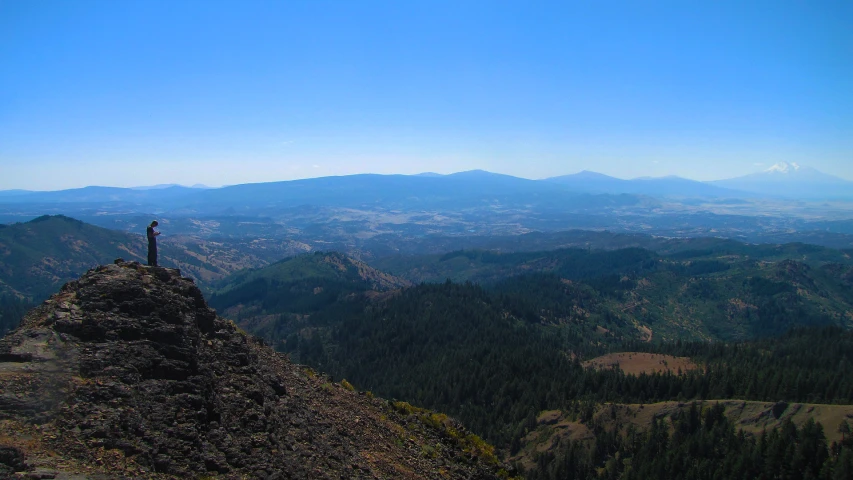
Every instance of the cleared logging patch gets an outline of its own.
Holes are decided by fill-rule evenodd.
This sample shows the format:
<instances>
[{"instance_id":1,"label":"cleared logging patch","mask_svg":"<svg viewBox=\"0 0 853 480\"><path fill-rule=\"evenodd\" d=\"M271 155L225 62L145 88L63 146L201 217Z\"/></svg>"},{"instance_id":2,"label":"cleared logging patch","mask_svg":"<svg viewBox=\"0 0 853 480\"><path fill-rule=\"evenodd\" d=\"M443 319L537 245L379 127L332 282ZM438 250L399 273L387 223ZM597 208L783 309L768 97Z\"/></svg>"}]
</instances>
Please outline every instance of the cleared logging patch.
<instances>
[{"instance_id":1,"label":"cleared logging patch","mask_svg":"<svg viewBox=\"0 0 853 480\"><path fill-rule=\"evenodd\" d=\"M639 375L643 373L650 374L656 372L669 372L677 373L680 369L682 373L700 367L688 357L677 357L669 355L649 353L631 352L619 352L605 355L583 362L583 367L591 367L599 370L604 369L618 367L627 374Z\"/></svg>"}]
</instances>

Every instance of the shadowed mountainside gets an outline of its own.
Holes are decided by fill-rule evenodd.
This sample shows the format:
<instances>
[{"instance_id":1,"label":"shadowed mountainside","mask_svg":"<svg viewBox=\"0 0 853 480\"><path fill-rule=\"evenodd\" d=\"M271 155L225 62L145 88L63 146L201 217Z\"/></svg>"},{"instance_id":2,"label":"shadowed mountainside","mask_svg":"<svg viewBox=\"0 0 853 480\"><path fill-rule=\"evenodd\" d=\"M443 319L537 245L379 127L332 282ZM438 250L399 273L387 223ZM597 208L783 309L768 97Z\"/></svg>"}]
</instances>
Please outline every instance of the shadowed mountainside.
<instances>
[{"instance_id":1,"label":"shadowed mountainside","mask_svg":"<svg viewBox=\"0 0 853 480\"><path fill-rule=\"evenodd\" d=\"M219 310L224 317L238 319L241 327L277 345L287 336L305 326L310 317L319 314L311 323L323 316L345 316L348 308L361 305L361 301L370 298L382 298L403 287L411 286L410 282L375 269L360 261L337 252L316 252L285 259L262 268L243 271L227 277L220 282L210 299L210 304Z\"/></svg>"}]
</instances>

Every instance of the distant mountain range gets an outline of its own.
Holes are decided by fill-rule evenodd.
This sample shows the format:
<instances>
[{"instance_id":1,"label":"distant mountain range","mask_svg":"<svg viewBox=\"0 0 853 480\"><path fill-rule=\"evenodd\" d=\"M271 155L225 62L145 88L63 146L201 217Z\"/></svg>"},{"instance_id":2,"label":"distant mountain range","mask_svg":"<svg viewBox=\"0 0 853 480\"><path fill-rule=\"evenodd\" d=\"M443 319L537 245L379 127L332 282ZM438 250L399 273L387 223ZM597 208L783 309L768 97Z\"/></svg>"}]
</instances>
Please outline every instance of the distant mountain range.
<instances>
[{"instance_id":1,"label":"distant mountain range","mask_svg":"<svg viewBox=\"0 0 853 480\"><path fill-rule=\"evenodd\" d=\"M590 171L583 171L576 174L567 175L549 178L544 181L563 185L575 191L604 194L632 194L652 196L707 197L733 197L754 196L748 192L739 191L675 176L671 176L656 178L642 178L627 180L621 179Z\"/></svg>"},{"instance_id":2,"label":"distant mountain range","mask_svg":"<svg viewBox=\"0 0 853 480\"><path fill-rule=\"evenodd\" d=\"M724 180L702 182L674 176L653 178L647 177L625 180L590 171L538 180L532 180L479 170L444 175L428 172L416 175L392 175L364 174L236 185L218 188L208 188L202 185L187 187L171 184L129 188L92 186L82 188L43 192L16 190L0 190L0 203L96 203L107 202L149 205L154 208L214 206L235 208L265 206L274 204L344 206L364 204L387 203L393 207L450 203L454 205L496 200L524 202L565 199L580 194L638 195L654 197L715 198L752 198L763 196L810 199L853 198L853 182L820 172L813 168L782 162L762 172Z\"/></svg>"},{"instance_id":3,"label":"distant mountain range","mask_svg":"<svg viewBox=\"0 0 853 480\"><path fill-rule=\"evenodd\" d=\"M802 198L808 199L817 198L853 198L853 183L832 175L827 174L810 167L801 166L796 163L787 163L783 162L774 165L763 172L724 180L709 182L709 184L719 187L750 192L765 195Z\"/></svg>"},{"instance_id":4,"label":"distant mountain range","mask_svg":"<svg viewBox=\"0 0 853 480\"><path fill-rule=\"evenodd\" d=\"M179 184L156 184L158 185L130 187L135 190L155 190L176 187L188 188L197 189L207 189L212 187L207 186L203 184L195 184L189 187L185 187Z\"/></svg>"},{"instance_id":5,"label":"distant mountain range","mask_svg":"<svg viewBox=\"0 0 853 480\"><path fill-rule=\"evenodd\" d=\"M762 172L723 180L703 182L672 176L654 178L647 177L625 180L590 171L583 171L576 174L554 177L544 180L568 186L572 190L593 193L622 194L634 194L658 197L708 197L753 198L763 196L809 199L830 198L842 198L853 199L853 183L835 176L823 173L813 168L801 166L796 163L780 162Z\"/></svg>"},{"instance_id":6,"label":"distant mountain range","mask_svg":"<svg viewBox=\"0 0 853 480\"><path fill-rule=\"evenodd\" d=\"M194 235L208 240L254 238L266 246L256 250L268 262L268 252L284 253L280 247L268 243L285 240L288 255L311 249L370 250L396 248L436 236L498 236L573 229L644 233L672 237L716 236L754 242L780 242L801 241L839 248L853 247L853 203L816 203L834 200L853 200L853 183L791 164L780 164L761 174L729 180L730 184L700 182L677 177L620 179L589 171L537 181L479 170L451 174L399 175L365 174L237 185L207 189L178 186L145 189L104 187L89 187L51 192L0 192L0 223L11 224L48 215L65 215L107 228L139 233L154 219L158 219L171 240L176 235Z\"/></svg>"},{"instance_id":7,"label":"distant mountain range","mask_svg":"<svg viewBox=\"0 0 853 480\"><path fill-rule=\"evenodd\" d=\"M478 170L439 176L361 174L357 175L324 177L289 181L236 185L199 192L192 197L190 204L194 207L204 206L243 207L265 207L279 205L313 205L345 207L382 204L391 208L434 207L469 205L474 206L487 202L515 203L535 201L545 196L549 198L566 199L578 194L558 185Z\"/></svg>"},{"instance_id":8,"label":"distant mountain range","mask_svg":"<svg viewBox=\"0 0 853 480\"><path fill-rule=\"evenodd\" d=\"M89 187L51 192L29 192L13 194L0 194L0 217L11 219L33 217L47 213L69 214L78 217L124 215L130 213L160 214L167 212L171 214L279 216L284 211L311 212L309 207L372 210L434 211L439 212L500 208L525 209L535 206L564 210L568 206L574 209L609 209L637 205L646 200L633 196L591 195L585 192L577 192L556 183L539 181L482 171L470 171L450 175L432 176L367 174L236 185L212 189L198 189L178 186L144 190L108 187Z\"/></svg>"},{"instance_id":9,"label":"distant mountain range","mask_svg":"<svg viewBox=\"0 0 853 480\"><path fill-rule=\"evenodd\" d=\"M179 186L171 186L152 188L133 188L94 186L80 188L52 191L36 191L14 190L0 191L0 202L21 204L28 203L106 203L159 204L165 202L172 202L186 198L203 191L203 189Z\"/></svg>"}]
</instances>

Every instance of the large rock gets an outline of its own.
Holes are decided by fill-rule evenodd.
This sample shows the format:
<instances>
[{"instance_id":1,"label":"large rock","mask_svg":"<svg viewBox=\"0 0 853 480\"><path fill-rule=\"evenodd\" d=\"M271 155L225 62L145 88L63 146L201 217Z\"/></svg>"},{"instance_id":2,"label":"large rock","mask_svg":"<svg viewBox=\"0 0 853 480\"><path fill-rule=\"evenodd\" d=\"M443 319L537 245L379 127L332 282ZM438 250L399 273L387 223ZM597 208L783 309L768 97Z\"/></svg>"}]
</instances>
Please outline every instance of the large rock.
<instances>
[{"instance_id":1,"label":"large rock","mask_svg":"<svg viewBox=\"0 0 853 480\"><path fill-rule=\"evenodd\" d=\"M393 408L386 401L353 391L287 361L261 342L239 331L232 322L217 317L193 282L172 269L143 266L135 262L117 261L115 265L101 266L70 283L26 317L21 326L0 341L0 454L0 471L28 470L15 475L24 478L181 478L202 476L228 478L494 478L498 467L486 450L470 448L456 423L449 429L415 409Z\"/></svg>"}]
</instances>

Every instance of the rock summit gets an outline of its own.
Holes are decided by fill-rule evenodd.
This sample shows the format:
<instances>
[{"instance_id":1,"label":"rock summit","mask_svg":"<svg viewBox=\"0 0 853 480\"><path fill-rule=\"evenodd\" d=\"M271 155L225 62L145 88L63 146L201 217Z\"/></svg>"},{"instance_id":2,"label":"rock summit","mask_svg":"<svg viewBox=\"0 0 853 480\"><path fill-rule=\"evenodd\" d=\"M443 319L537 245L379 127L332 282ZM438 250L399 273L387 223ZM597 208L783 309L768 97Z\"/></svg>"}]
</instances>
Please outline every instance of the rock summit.
<instances>
[{"instance_id":1,"label":"rock summit","mask_svg":"<svg viewBox=\"0 0 853 480\"><path fill-rule=\"evenodd\" d=\"M231 321L218 317L191 279L183 278L178 270L118 261L91 270L27 314L21 326L0 341L0 478L112 479L211 478L312 479L336 478L486 479L504 476L489 447L448 418L401 403L392 403L355 390L346 382L336 383L308 368L293 364L260 341L240 331Z\"/></svg>"}]
</instances>

